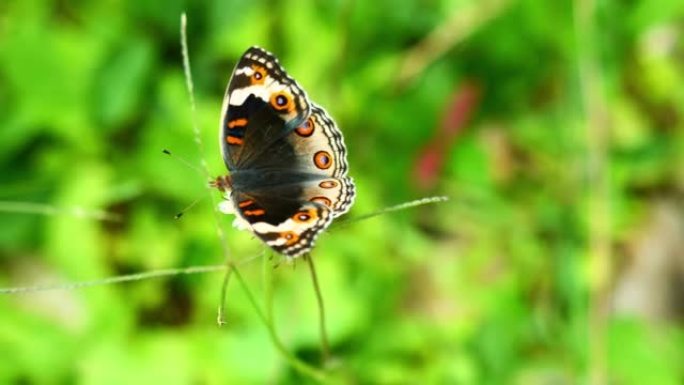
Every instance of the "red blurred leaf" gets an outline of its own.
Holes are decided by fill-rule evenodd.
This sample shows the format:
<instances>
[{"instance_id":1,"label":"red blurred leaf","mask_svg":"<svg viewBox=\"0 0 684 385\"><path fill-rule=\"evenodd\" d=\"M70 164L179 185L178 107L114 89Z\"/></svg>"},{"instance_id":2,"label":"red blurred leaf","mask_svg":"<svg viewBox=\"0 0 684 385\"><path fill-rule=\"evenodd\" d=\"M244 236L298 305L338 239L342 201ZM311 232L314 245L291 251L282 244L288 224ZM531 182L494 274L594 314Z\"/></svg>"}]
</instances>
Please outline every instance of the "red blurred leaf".
<instances>
[{"instance_id":1,"label":"red blurred leaf","mask_svg":"<svg viewBox=\"0 0 684 385\"><path fill-rule=\"evenodd\" d=\"M446 105L441 123L428 143L419 150L419 154L414 164L413 173L418 189L423 190L433 189L436 185L443 168L447 153L455 144L456 140L471 118L479 103L480 93L480 87L474 83L466 82L455 91Z\"/></svg>"}]
</instances>

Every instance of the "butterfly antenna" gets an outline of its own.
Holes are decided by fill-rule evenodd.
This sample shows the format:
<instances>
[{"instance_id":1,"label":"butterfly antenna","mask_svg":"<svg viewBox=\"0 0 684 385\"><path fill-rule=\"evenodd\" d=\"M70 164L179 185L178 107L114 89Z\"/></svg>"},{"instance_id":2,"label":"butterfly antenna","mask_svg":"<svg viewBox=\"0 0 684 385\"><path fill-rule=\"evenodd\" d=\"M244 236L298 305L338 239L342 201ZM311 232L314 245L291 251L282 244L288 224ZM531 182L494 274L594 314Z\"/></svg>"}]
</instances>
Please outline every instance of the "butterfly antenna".
<instances>
[{"instance_id":1,"label":"butterfly antenna","mask_svg":"<svg viewBox=\"0 0 684 385\"><path fill-rule=\"evenodd\" d=\"M201 167L203 172L207 179L211 179L207 163L204 157L204 148L197 120L197 111L194 94L194 86L192 78L187 39L187 17L184 11L181 15L181 26L180 30L181 38L181 52L182 56L184 73L186 81L186 86L190 101L194 139L201 156ZM224 278L221 292L217 320L219 325L225 324L224 316L226 287L233 272L238 273L230 255L226 240L226 236L223 229L220 225L220 219L216 209L217 205L215 195L211 192L211 187L207 184L207 190L211 198L216 228L224 257L224 263L227 267Z\"/></svg>"},{"instance_id":2,"label":"butterfly antenna","mask_svg":"<svg viewBox=\"0 0 684 385\"><path fill-rule=\"evenodd\" d=\"M179 219L188 211L198 203L203 200L206 199L206 196L195 199L191 204L190 204L179 212L174 216L174 219Z\"/></svg>"},{"instance_id":3,"label":"butterfly antenna","mask_svg":"<svg viewBox=\"0 0 684 385\"><path fill-rule=\"evenodd\" d=\"M203 176L207 174L202 170L191 163L185 159L179 156L174 154L170 151L167 149L163 149L162 152L170 157L175 160L183 164L187 167L195 171L199 174Z\"/></svg>"},{"instance_id":4,"label":"butterfly antenna","mask_svg":"<svg viewBox=\"0 0 684 385\"><path fill-rule=\"evenodd\" d=\"M171 151L167 149L163 149L162 152L170 157L175 160L181 163L187 167L195 171L204 177L205 173L201 169L195 166L191 163L182 157L175 155ZM199 198L195 199L192 203L183 209L174 216L174 219L180 219L184 214L198 203L206 198L206 196Z\"/></svg>"}]
</instances>

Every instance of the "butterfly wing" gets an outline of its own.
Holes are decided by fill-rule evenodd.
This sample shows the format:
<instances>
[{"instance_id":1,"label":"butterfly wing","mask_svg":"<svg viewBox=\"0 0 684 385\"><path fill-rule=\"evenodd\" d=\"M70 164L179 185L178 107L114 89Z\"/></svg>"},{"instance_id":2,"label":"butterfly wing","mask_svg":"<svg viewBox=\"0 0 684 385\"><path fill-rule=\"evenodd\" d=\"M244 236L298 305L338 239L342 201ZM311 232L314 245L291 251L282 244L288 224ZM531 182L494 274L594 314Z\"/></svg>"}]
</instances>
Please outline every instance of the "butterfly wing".
<instances>
[{"instance_id":1,"label":"butterfly wing","mask_svg":"<svg viewBox=\"0 0 684 385\"><path fill-rule=\"evenodd\" d=\"M293 150L296 168L299 173L310 175L310 180L301 183L301 187L309 199L325 205L331 209L334 218L347 212L353 202L355 194L354 184L350 177L347 177L348 165L346 157L346 149L341 132L337 126L324 109L312 103L311 116L284 139L283 148L291 147Z\"/></svg>"},{"instance_id":2,"label":"butterfly wing","mask_svg":"<svg viewBox=\"0 0 684 385\"><path fill-rule=\"evenodd\" d=\"M324 109L312 103L311 113L308 118L283 140L287 144L281 144L280 147L292 146L297 162L298 171L326 176L341 177L347 174L348 166L346 156L346 150L340 130ZM273 147L278 147L279 143L274 143Z\"/></svg>"},{"instance_id":3,"label":"butterfly wing","mask_svg":"<svg viewBox=\"0 0 684 385\"><path fill-rule=\"evenodd\" d=\"M263 155L265 149L269 148L274 142L287 135L309 117L310 106L305 93L285 71L273 55L258 47L251 47L243 55L234 69L225 94L223 103L220 133L220 139L224 161L230 171L252 167L252 163Z\"/></svg>"},{"instance_id":4,"label":"butterfly wing","mask_svg":"<svg viewBox=\"0 0 684 385\"><path fill-rule=\"evenodd\" d=\"M272 55L254 46L246 52L237 64L227 90L224 104L221 130L224 161L231 172L231 211L237 214L243 225L276 251L291 258L311 250L318 234L331 224L332 219L348 211L355 195L353 182L347 175L346 151L341 132L325 111L307 100L305 93L285 72Z\"/></svg>"},{"instance_id":5,"label":"butterfly wing","mask_svg":"<svg viewBox=\"0 0 684 385\"><path fill-rule=\"evenodd\" d=\"M281 186L247 192L233 190L231 197L237 213L246 223L248 228L265 243L277 252L290 257L295 257L309 251L313 247L315 240L319 233L329 225L333 218L332 210L323 204L307 200L298 184L281 185Z\"/></svg>"}]
</instances>

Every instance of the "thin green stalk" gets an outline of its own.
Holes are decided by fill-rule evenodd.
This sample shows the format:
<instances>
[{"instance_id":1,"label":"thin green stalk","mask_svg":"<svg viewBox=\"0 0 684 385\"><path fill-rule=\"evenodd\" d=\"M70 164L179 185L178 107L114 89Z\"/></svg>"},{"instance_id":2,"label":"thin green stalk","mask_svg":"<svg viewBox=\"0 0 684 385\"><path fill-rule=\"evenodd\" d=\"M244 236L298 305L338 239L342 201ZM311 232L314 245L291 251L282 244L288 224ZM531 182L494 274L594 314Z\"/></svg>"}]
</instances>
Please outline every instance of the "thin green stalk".
<instances>
[{"instance_id":1,"label":"thin green stalk","mask_svg":"<svg viewBox=\"0 0 684 385\"><path fill-rule=\"evenodd\" d=\"M247 296L249 301L259 316L262 321L267 327L272 341L282 355L292 366L303 374L315 379L320 382L325 378L324 373L310 366L298 359L287 350L278 338L275 328L258 305L253 295L243 279L234 263L232 263L226 242L225 235L221 227L217 211L213 210L214 215L223 251L225 258L225 263L231 273L226 274L223 285L218 317L219 322L223 322L224 313L225 291L230 275L231 274L235 275L241 287ZM187 37L187 18L185 12L181 16L181 43L184 73L185 73L187 90L190 98L192 113L192 123L195 140L201 155L204 153L198 123L197 125L196 109L188 50ZM210 174L206 162L202 156L202 167L208 179ZM212 200L213 207L217 206L213 195L209 189Z\"/></svg>"},{"instance_id":2,"label":"thin green stalk","mask_svg":"<svg viewBox=\"0 0 684 385\"><path fill-rule=\"evenodd\" d=\"M319 283L313 259L309 253L307 253L303 257L307 263L310 271L319 310L319 330L321 341L321 356L324 366L330 361L330 349L326 329L326 321L324 303L322 296L322 292Z\"/></svg>"},{"instance_id":3,"label":"thin green stalk","mask_svg":"<svg viewBox=\"0 0 684 385\"><path fill-rule=\"evenodd\" d=\"M194 139L200 154L201 162L201 170L204 174L207 180L211 179L209 169L203 155L204 151L203 143L201 139L201 135L197 121L197 111L194 93L194 84L192 78L191 67L189 57L187 39L187 18L185 12L181 16L181 50L186 86L191 106L192 124ZM225 233L220 225L220 219L216 209L217 203L212 190L208 184L205 185L210 196L213 208L212 213L215 219L216 227L224 257L224 263L227 268L222 285L219 305L217 313L217 322L219 326L225 324L225 308L227 287L231 274L234 268L227 245Z\"/></svg>"},{"instance_id":4,"label":"thin green stalk","mask_svg":"<svg viewBox=\"0 0 684 385\"><path fill-rule=\"evenodd\" d=\"M273 269L268 258L262 258L262 280L264 289L264 293L266 313L267 318L271 323L273 319Z\"/></svg>"},{"instance_id":5,"label":"thin green stalk","mask_svg":"<svg viewBox=\"0 0 684 385\"><path fill-rule=\"evenodd\" d=\"M0 212L9 212L44 215L70 215L78 218L91 219L102 221L121 222L121 217L117 214L95 209L86 209L79 206L64 208L57 207L52 205L42 203L18 201L0 201Z\"/></svg>"},{"instance_id":6,"label":"thin green stalk","mask_svg":"<svg viewBox=\"0 0 684 385\"><path fill-rule=\"evenodd\" d=\"M154 270L145 272L110 277L89 281L61 283L55 284L0 288L0 294L18 294L52 290L67 290L98 286L170 276L185 274L198 274L225 270L227 271L222 286L221 303L225 303L225 289L232 273L232 269L228 269L228 264L220 265L198 266L193 266L185 268L178 268ZM405 203L387 208L342 222L344 224L349 224L367 219L387 213L430 203L445 201L447 197L432 197ZM236 263L239 267L263 256L263 253L249 258L243 259ZM221 306L219 313L219 317L223 318L225 306ZM267 279L265 274L265 282L272 283L271 278ZM272 299L272 294L267 297ZM65 213L65 215L69 215L73 213ZM269 260L265 259L267 265ZM270 273L271 269L266 270ZM268 290L272 290L272 286Z\"/></svg>"},{"instance_id":7,"label":"thin green stalk","mask_svg":"<svg viewBox=\"0 0 684 385\"><path fill-rule=\"evenodd\" d=\"M409 50L405 54L398 72L395 78L398 89L404 89L415 81L417 77L425 71L427 67L459 43L465 40L507 9L514 0L487 0L483 1L466 2L463 6L455 8L449 17Z\"/></svg>"},{"instance_id":8,"label":"thin green stalk","mask_svg":"<svg viewBox=\"0 0 684 385\"><path fill-rule=\"evenodd\" d=\"M243 290L252 306L256 311L258 316L268 329L271 340L283 357L287 360L290 365L301 373L314 379L322 383L326 377L325 373L320 370L313 367L300 360L290 353L279 339L272 320L268 319L266 314L262 311L253 295L237 268L233 267L233 272L239 284Z\"/></svg>"},{"instance_id":9,"label":"thin green stalk","mask_svg":"<svg viewBox=\"0 0 684 385\"><path fill-rule=\"evenodd\" d=\"M185 268L176 268L156 270L140 273L111 277L97 280L56 284L39 285L26 287L16 287L0 288L0 294L28 294L42 291L57 290L71 290L119 283L157 278L169 276L197 274L225 270L225 265L211 265L207 266L196 266Z\"/></svg>"},{"instance_id":10,"label":"thin green stalk","mask_svg":"<svg viewBox=\"0 0 684 385\"><path fill-rule=\"evenodd\" d=\"M574 5L575 17L574 21L578 50L579 78L585 124L587 187L586 191L588 203L588 244L587 248L589 268L588 282L589 286L588 342L589 351L588 368L589 384L602 385L609 382L607 355L607 338L606 334L610 317L610 312L608 304L609 288L612 273L611 258L611 216L609 179L610 169L610 161L607 154L610 129L602 70L596 42L600 41L597 29L596 14L597 7L594 0L576 0Z\"/></svg>"},{"instance_id":11,"label":"thin green stalk","mask_svg":"<svg viewBox=\"0 0 684 385\"><path fill-rule=\"evenodd\" d=\"M12 287L0 288L0 295L5 294L9 295L22 294L26 294L43 291L58 290L72 290L120 283L152 279L170 276L183 275L201 274L226 270L227 266L224 264L219 265L193 266L182 268L176 268L162 269L124 275L115 276L99 279L87 281L37 285L20 287ZM238 265L246 264L261 256L261 254L241 260Z\"/></svg>"},{"instance_id":12,"label":"thin green stalk","mask_svg":"<svg viewBox=\"0 0 684 385\"><path fill-rule=\"evenodd\" d=\"M226 269L222 283L220 293L219 305L217 313L217 323L219 327L220 327L226 324L225 318L226 298L227 289L230 278L232 274L233 268L230 264L230 268ZM227 264L223 267L228 266Z\"/></svg>"},{"instance_id":13,"label":"thin green stalk","mask_svg":"<svg viewBox=\"0 0 684 385\"><path fill-rule=\"evenodd\" d=\"M388 207L371 213L351 218L343 218L333 225L335 228L344 227L356 222L358 222L378 216L389 213L419 206L435 203L447 202L450 198L446 196L434 196L432 197L428 197L411 201Z\"/></svg>"}]
</instances>

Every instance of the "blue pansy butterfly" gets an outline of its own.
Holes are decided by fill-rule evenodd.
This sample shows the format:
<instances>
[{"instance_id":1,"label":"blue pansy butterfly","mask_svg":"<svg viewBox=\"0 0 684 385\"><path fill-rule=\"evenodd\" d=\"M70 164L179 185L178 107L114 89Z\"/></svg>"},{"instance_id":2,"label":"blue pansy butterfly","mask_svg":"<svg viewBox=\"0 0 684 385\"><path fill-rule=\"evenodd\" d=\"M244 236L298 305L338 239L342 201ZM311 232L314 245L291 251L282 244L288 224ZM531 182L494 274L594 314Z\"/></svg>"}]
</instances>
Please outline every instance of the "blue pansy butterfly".
<instances>
[{"instance_id":1,"label":"blue pansy butterfly","mask_svg":"<svg viewBox=\"0 0 684 385\"><path fill-rule=\"evenodd\" d=\"M224 193L226 200L219 205L221 212L236 214L235 226L249 230L275 251L289 257L296 257L311 250L317 236L336 218L349 210L355 196L355 187L351 178L347 176L346 148L340 130L326 112L308 99L305 92L284 70L272 54L258 47L251 47L242 56L234 69L224 97L220 127L220 139L223 158L230 175L218 177L212 184Z\"/></svg>"}]
</instances>

